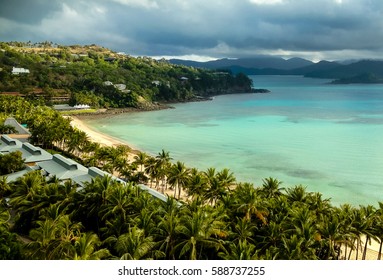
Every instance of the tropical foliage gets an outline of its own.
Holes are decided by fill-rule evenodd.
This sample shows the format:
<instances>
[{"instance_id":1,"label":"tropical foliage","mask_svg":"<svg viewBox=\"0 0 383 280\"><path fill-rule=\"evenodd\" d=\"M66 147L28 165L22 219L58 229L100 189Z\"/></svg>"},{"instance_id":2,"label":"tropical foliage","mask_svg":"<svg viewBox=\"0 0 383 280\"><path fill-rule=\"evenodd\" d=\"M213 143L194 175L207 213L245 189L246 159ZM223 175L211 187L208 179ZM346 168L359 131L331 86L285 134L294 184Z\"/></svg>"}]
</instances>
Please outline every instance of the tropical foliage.
<instances>
[{"instance_id":1,"label":"tropical foliage","mask_svg":"<svg viewBox=\"0 0 383 280\"><path fill-rule=\"evenodd\" d=\"M174 198L169 197L167 201L162 201L150 195L131 183L122 184L113 180L109 177L97 178L80 190L71 182L49 182L38 172L31 172L8 186L6 192L2 192L2 205L0 209L0 258L5 259L190 259L227 259L231 260L256 259L348 259L353 251L361 259L366 259L366 245L371 240L375 240L382 244L382 207L367 206L353 207L349 205L333 206L318 194L309 192L300 186L292 187L276 195L265 197L266 186L256 188L247 183L238 184L235 189L230 189L222 196L218 197L212 205L207 191L186 202L177 203ZM302 192L304 200L296 200L298 196L290 196L295 192ZM9 209L14 213L12 224Z\"/></svg>"}]
</instances>

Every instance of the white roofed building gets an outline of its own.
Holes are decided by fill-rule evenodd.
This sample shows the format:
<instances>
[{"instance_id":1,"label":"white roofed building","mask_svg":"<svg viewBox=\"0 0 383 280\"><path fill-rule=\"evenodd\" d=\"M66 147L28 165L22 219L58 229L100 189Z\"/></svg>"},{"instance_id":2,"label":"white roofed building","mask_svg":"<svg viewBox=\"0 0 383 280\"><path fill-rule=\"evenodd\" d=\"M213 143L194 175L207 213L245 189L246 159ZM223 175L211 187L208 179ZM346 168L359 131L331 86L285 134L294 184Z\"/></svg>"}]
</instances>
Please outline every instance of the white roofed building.
<instances>
[{"instance_id":1,"label":"white roofed building","mask_svg":"<svg viewBox=\"0 0 383 280\"><path fill-rule=\"evenodd\" d=\"M13 75L25 74L29 74L30 73L29 69L23 68L21 68L13 67L12 72Z\"/></svg>"}]
</instances>

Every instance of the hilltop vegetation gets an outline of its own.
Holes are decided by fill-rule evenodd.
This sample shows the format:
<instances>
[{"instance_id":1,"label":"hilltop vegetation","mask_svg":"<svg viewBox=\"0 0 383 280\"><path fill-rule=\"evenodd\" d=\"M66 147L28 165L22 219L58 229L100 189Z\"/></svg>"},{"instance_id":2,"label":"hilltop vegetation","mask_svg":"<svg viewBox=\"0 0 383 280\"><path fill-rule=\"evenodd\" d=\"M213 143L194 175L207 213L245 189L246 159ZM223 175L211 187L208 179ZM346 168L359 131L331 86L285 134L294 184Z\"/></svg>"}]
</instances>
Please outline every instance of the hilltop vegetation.
<instances>
[{"instance_id":1,"label":"hilltop vegetation","mask_svg":"<svg viewBox=\"0 0 383 280\"><path fill-rule=\"evenodd\" d=\"M0 43L0 92L17 92L29 97L40 95L44 96L46 100L51 101L55 95L66 95L72 104L87 104L96 107L116 108L127 107L141 107L150 106L156 102L176 102L193 100L197 98L226 93L247 92L251 91L252 80L243 74L233 75L227 72L219 72L169 64L166 60L159 61L146 57L134 57L109 50L95 45L85 46L62 46L47 42L34 44L30 43L10 42L12 43ZM28 69L30 73L17 75L12 74L13 67Z\"/></svg>"}]
</instances>

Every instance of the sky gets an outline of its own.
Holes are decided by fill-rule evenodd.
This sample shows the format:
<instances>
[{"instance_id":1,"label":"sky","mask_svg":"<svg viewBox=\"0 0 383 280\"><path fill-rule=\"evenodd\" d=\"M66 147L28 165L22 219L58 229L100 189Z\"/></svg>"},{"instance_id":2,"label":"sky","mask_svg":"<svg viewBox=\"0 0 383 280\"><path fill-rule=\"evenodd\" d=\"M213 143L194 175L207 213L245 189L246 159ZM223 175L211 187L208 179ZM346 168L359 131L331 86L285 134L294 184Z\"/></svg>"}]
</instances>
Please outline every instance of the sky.
<instances>
[{"instance_id":1,"label":"sky","mask_svg":"<svg viewBox=\"0 0 383 280\"><path fill-rule=\"evenodd\" d=\"M1 0L0 5L0 41L30 41L34 42L51 41L62 45L85 44L96 44L135 56L167 57L173 57L203 61L221 58L232 58L251 57L261 55L277 55L285 58L300 57L314 61L371 58L380 58L383 53L383 0L377 0L85 0Z\"/></svg>"}]
</instances>

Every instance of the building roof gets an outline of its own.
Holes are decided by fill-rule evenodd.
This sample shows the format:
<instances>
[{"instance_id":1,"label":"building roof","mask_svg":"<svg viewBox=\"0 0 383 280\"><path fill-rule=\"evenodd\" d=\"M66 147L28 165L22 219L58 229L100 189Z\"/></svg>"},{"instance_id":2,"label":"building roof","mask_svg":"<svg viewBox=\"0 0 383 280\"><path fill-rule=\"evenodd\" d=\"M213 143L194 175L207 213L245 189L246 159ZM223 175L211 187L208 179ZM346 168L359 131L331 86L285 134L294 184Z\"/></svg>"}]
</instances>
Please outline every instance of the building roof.
<instances>
[{"instance_id":1,"label":"building roof","mask_svg":"<svg viewBox=\"0 0 383 280\"><path fill-rule=\"evenodd\" d=\"M123 182L123 181L113 176L109 173L103 171L96 167L90 167L87 173L71 178L74 182L78 184L82 187L88 182L89 184L93 180L98 177L111 176L112 176L113 179Z\"/></svg>"},{"instance_id":2,"label":"building roof","mask_svg":"<svg viewBox=\"0 0 383 280\"><path fill-rule=\"evenodd\" d=\"M125 90L126 89L126 85L124 84L114 84L114 87L119 90Z\"/></svg>"},{"instance_id":3,"label":"building roof","mask_svg":"<svg viewBox=\"0 0 383 280\"><path fill-rule=\"evenodd\" d=\"M29 69L23 68L21 68L13 67L12 72L13 74L26 73L30 73Z\"/></svg>"},{"instance_id":4,"label":"building roof","mask_svg":"<svg viewBox=\"0 0 383 280\"><path fill-rule=\"evenodd\" d=\"M23 176L29 172L33 170L38 170L38 168L37 166L29 167L31 166L26 166L26 168L20 171L9 174L4 176L5 178L6 176L6 182L9 183L16 181L19 178Z\"/></svg>"},{"instance_id":5,"label":"building roof","mask_svg":"<svg viewBox=\"0 0 383 280\"><path fill-rule=\"evenodd\" d=\"M28 129L23 126L19 123L18 123L16 119L12 117L8 117L4 122L4 125L8 125L14 127L16 130L17 134L25 134L30 135L30 133Z\"/></svg>"},{"instance_id":6,"label":"building roof","mask_svg":"<svg viewBox=\"0 0 383 280\"><path fill-rule=\"evenodd\" d=\"M71 179L80 186L78 190L85 186L85 182L90 182L97 177L112 176L113 179L126 185L126 182L108 173L103 171L96 167L87 168L80 164L59 154L52 155L40 148L36 147L29 143L23 143L6 135L2 135L0 138L0 152L4 152L6 153L18 150L21 151L26 163L31 162L35 162L38 164L34 166L26 166L26 168L20 171L7 175L7 183L12 182L23 176L27 173L33 170L37 170L41 169L43 173L47 178L55 176L58 180L66 180ZM142 184L137 185L141 190L146 191L155 198L159 199L163 201L167 201L167 196Z\"/></svg>"},{"instance_id":7,"label":"building roof","mask_svg":"<svg viewBox=\"0 0 383 280\"><path fill-rule=\"evenodd\" d=\"M10 137L7 135L1 135L0 140L0 152L8 152L13 149L22 147L22 142L16 139L14 139Z\"/></svg>"},{"instance_id":8,"label":"building roof","mask_svg":"<svg viewBox=\"0 0 383 280\"><path fill-rule=\"evenodd\" d=\"M22 157L25 161L25 163L31 163L44 161L51 160L53 156L49 153L42 149L38 147L36 147L29 143L23 143L22 147L19 149L15 149L13 150L18 150L22 152Z\"/></svg>"},{"instance_id":9,"label":"building roof","mask_svg":"<svg viewBox=\"0 0 383 280\"><path fill-rule=\"evenodd\" d=\"M168 198L167 197L167 196L147 186L142 184L139 184L138 186L141 190L146 191L151 195L154 197L163 201L166 202Z\"/></svg>"},{"instance_id":10,"label":"building roof","mask_svg":"<svg viewBox=\"0 0 383 280\"><path fill-rule=\"evenodd\" d=\"M2 145L0 147L0 152L4 154L5 153L9 153L17 151L20 151L22 154L22 158L24 159L25 163L32 163L44 161L52 159L52 155L44 150L38 147L36 147L29 143L23 143L20 141L16 139L11 138L6 135L4 135L0 137Z\"/></svg>"},{"instance_id":11,"label":"building roof","mask_svg":"<svg viewBox=\"0 0 383 280\"><path fill-rule=\"evenodd\" d=\"M89 170L85 167L70 159L64 157L56 153L51 160L40 162L39 161L38 166L46 172L48 176L54 176L60 180L72 179L75 177L87 174Z\"/></svg>"}]
</instances>

